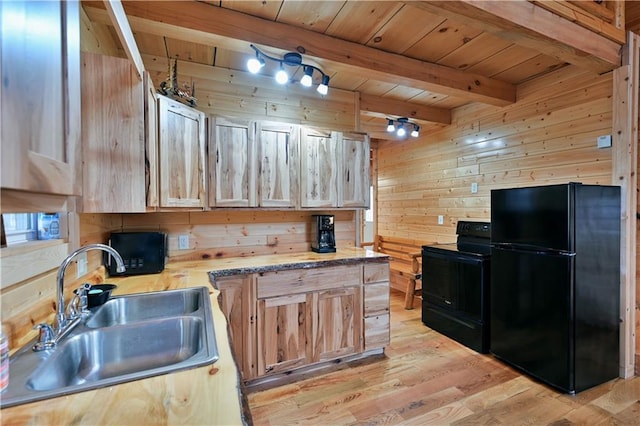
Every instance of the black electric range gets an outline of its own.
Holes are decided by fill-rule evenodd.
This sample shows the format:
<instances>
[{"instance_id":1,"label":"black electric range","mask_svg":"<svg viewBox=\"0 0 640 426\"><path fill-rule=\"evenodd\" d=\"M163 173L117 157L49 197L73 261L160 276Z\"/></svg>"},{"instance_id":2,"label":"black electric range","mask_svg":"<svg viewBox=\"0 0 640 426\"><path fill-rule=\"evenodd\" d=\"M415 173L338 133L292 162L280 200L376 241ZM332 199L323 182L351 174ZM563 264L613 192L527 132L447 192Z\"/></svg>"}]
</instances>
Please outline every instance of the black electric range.
<instances>
[{"instance_id":1,"label":"black electric range","mask_svg":"<svg viewBox=\"0 0 640 426\"><path fill-rule=\"evenodd\" d=\"M457 225L457 243L422 246L422 320L425 325L481 353L489 353L489 296L490 274L490 223L480 222L459 221Z\"/></svg>"}]
</instances>

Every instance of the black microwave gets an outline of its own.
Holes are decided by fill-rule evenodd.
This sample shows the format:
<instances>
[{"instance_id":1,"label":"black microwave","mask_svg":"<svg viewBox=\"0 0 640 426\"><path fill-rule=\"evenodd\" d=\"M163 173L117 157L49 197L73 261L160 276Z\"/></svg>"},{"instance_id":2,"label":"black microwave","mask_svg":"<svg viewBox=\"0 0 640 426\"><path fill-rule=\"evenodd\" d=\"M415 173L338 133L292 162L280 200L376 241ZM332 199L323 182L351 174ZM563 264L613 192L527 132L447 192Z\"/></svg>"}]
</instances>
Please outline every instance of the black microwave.
<instances>
[{"instance_id":1,"label":"black microwave","mask_svg":"<svg viewBox=\"0 0 640 426\"><path fill-rule=\"evenodd\" d=\"M105 252L103 258L104 264L110 276L134 275L158 273L164 270L167 256L167 234L159 232L117 232L110 235L108 245L115 249L119 253L123 259L127 271L120 273L116 271L117 265L112 256Z\"/></svg>"}]
</instances>

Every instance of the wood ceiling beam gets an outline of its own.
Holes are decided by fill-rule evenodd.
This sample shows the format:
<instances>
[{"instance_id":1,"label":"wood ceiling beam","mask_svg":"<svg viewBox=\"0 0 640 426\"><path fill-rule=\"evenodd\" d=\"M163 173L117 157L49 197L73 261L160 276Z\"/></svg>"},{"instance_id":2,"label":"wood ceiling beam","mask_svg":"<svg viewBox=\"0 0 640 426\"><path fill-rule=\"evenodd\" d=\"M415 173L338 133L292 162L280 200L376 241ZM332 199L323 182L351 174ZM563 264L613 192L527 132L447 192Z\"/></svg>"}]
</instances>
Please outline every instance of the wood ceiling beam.
<instances>
[{"instance_id":1,"label":"wood ceiling beam","mask_svg":"<svg viewBox=\"0 0 640 426\"><path fill-rule=\"evenodd\" d=\"M144 65L133 34L121 3L119 0L104 0L104 4L117 34L126 53L128 58L134 65L138 79L142 81L144 70Z\"/></svg>"},{"instance_id":2,"label":"wood ceiling beam","mask_svg":"<svg viewBox=\"0 0 640 426\"><path fill-rule=\"evenodd\" d=\"M127 1L123 3L133 30L189 41L204 40L210 45L252 53L247 44L252 43L289 51L303 51L306 56L333 62L325 70L330 73L340 69L361 73L372 79L412 87L498 106L504 106L514 103L516 99L516 85L475 74L386 52L305 29L271 21L201 2L169 1L154 2Z\"/></svg>"},{"instance_id":3,"label":"wood ceiling beam","mask_svg":"<svg viewBox=\"0 0 640 426\"><path fill-rule=\"evenodd\" d=\"M446 0L444 1L428 1L412 2L411 5L448 18L465 23L521 45L581 67L600 73L608 72L621 66L621 44L613 41L544 9L528 1L485 1L463 0Z\"/></svg>"},{"instance_id":4,"label":"wood ceiling beam","mask_svg":"<svg viewBox=\"0 0 640 426\"><path fill-rule=\"evenodd\" d=\"M360 93L360 111L364 112L379 113L391 116L406 117L410 119L427 121L445 124L451 124L451 111L447 109L428 106L376 96L368 95Z\"/></svg>"}]
</instances>

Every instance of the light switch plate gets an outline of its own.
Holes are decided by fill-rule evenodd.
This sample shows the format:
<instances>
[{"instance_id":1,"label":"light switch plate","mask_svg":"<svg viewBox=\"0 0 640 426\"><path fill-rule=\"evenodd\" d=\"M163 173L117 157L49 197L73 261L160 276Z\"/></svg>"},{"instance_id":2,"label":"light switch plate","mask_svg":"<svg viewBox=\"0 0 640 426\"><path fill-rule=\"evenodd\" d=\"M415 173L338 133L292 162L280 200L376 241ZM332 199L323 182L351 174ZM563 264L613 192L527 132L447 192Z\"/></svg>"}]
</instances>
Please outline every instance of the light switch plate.
<instances>
[{"instance_id":1,"label":"light switch plate","mask_svg":"<svg viewBox=\"0 0 640 426\"><path fill-rule=\"evenodd\" d=\"M189 238L188 234L180 234L178 238L178 247L180 250L184 250L189 249Z\"/></svg>"},{"instance_id":2,"label":"light switch plate","mask_svg":"<svg viewBox=\"0 0 640 426\"><path fill-rule=\"evenodd\" d=\"M443 215L438 215L438 223L439 225L443 225L444 223L444 219Z\"/></svg>"},{"instance_id":3,"label":"light switch plate","mask_svg":"<svg viewBox=\"0 0 640 426\"><path fill-rule=\"evenodd\" d=\"M598 136L597 141L597 147L600 148L607 148L612 146L612 140L611 135L601 135L603 136Z\"/></svg>"},{"instance_id":4,"label":"light switch plate","mask_svg":"<svg viewBox=\"0 0 640 426\"><path fill-rule=\"evenodd\" d=\"M85 252L80 254L77 257L77 278L79 278L87 274L87 266L88 262L87 257L87 253Z\"/></svg>"},{"instance_id":5,"label":"light switch plate","mask_svg":"<svg viewBox=\"0 0 640 426\"><path fill-rule=\"evenodd\" d=\"M471 182L471 194L472 192L474 194L478 192L478 186L477 182L473 182L472 184Z\"/></svg>"}]
</instances>

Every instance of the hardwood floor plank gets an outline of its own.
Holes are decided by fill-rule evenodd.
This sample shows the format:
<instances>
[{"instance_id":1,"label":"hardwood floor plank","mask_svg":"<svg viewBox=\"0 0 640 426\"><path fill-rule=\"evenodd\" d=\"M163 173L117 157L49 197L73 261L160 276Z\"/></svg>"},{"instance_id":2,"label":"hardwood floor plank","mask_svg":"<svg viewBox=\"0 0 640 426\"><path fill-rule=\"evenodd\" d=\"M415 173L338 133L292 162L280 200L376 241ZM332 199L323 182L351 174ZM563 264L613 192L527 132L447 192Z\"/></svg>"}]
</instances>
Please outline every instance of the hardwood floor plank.
<instances>
[{"instance_id":1,"label":"hardwood floor plank","mask_svg":"<svg viewBox=\"0 0 640 426\"><path fill-rule=\"evenodd\" d=\"M369 363L355 363L333 372L275 388L249 394L248 398L254 423L263 426L306 425L510 425L586 425L597 424L640 425L640 376L626 380L616 379L573 396L561 393L524 375L490 355L480 354L422 325L419 297L413 310L404 310L404 293L391 291L391 343L385 350L385 357Z\"/></svg>"}]
</instances>

